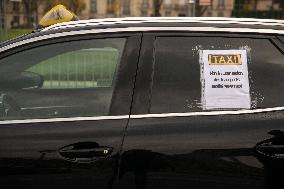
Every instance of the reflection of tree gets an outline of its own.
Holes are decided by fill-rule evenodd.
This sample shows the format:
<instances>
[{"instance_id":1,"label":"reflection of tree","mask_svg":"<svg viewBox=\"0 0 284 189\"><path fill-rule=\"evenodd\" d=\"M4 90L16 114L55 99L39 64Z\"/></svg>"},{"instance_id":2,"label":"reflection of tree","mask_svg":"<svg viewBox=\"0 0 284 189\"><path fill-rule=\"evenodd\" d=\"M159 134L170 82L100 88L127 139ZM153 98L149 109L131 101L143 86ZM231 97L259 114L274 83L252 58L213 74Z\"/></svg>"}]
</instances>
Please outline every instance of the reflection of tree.
<instances>
[{"instance_id":1,"label":"reflection of tree","mask_svg":"<svg viewBox=\"0 0 284 189\"><path fill-rule=\"evenodd\" d=\"M132 172L134 174L136 186L140 189L146 188L147 173L153 171L169 170L173 170L173 169L167 161L164 155L160 153L149 151L151 150L143 150L138 149L136 150L131 150L124 152L121 158L120 169L119 174L119 178L121 178L124 174L128 172Z\"/></svg>"},{"instance_id":2,"label":"reflection of tree","mask_svg":"<svg viewBox=\"0 0 284 189\"><path fill-rule=\"evenodd\" d=\"M168 155L147 150L137 149L124 152L121 157L120 172L119 177L122 181L122 177L128 173L133 173L135 184L138 189L143 189L148 187L147 185L148 179L153 180L149 173L159 174L157 178L164 180L173 180L173 182L178 182L180 176L184 177L185 182L179 182L177 186L186 185L193 179L201 179L209 181L213 179L217 182L223 182L219 179L224 179L237 184L240 180L253 181L259 181L264 177L261 169L244 164L235 157L242 156L253 156L253 150L248 148L243 149L209 149L197 150L190 153L182 154Z\"/></svg>"},{"instance_id":3,"label":"reflection of tree","mask_svg":"<svg viewBox=\"0 0 284 189\"><path fill-rule=\"evenodd\" d=\"M183 154L164 154L147 150L137 149L126 151L122 154L121 159L119 175L120 181L124 181L122 177L128 173L133 173L135 185L139 189L150 188L158 183L161 188L173 188L168 184L172 183L181 188L185 188L190 185L192 187L197 181L199 188L208 188L212 187L223 188L227 188L228 186L248 188L265 188L270 189L281 188L284 177L282 173L284 168L284 160L283 156L278 156L284 154L283 143L284 145L284 132L279 130L274 130L267 132L275 137L256 143L255 147L249 148L215 149L201 149L190 152L186 152Z\"/></svg>"}]
</instances>

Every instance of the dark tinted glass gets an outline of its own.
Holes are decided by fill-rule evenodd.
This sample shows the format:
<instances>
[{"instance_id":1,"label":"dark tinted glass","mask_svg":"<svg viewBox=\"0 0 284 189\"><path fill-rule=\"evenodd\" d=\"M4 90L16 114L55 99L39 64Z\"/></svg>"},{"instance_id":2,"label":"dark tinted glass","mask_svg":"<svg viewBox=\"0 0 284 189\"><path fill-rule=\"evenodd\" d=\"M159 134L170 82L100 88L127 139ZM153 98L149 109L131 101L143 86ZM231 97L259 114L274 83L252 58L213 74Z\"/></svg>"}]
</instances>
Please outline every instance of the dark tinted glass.
<instances>
[{"instance_id":1,"label":"dark tinted glass","mask_svg":"<svg viewBox=\"0 0 284 189\"><path fill-rule=\"evenodd\" d=\"M108 115L114 89L115 77L119 63L120 62L126 40L125 38L112 38L108 39L95 39L52 44L35 48L18 53L7 57L0 60L0 119L4 120L9 119L48 118L70 117L93 116Z\"/></svg>"},{"instance_id":2,"label":"dark tinted glass","mask_svg":"<svg viewBox=\"0 0 284 189\"><path fill-rule=\"evenodd\" d=\"M199 50L222 50L241 49L247 51L248 61L249 80L251 97L251 107L254 109L259 108L284 106L284 73L284 63L283 54L267 39L237 38L209 37L158 37L155 42L154 67L152 90L151 107L150 109L151 113L176 112L185 112L202 111L201 96L200 68L199 59Z\"/></svg>"}]
</instances>

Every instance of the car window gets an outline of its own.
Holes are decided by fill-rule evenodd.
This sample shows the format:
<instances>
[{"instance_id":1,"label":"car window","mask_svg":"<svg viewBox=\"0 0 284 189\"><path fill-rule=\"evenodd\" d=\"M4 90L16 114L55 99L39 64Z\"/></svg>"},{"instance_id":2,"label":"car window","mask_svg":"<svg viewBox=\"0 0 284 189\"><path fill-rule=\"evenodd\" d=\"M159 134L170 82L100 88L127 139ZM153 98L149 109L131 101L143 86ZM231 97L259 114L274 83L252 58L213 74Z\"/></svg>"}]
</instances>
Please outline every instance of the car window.
<instances>
[{"instance_id":1,"label":"car window","mask_svg":"<svg viewBox=\"0 0 284 189\"><path fill-rule=\"evenodd\" d=\"M151 102L150 113L178 112L185 112L204 111L204 100L202 100L203 90L202 83L203 71L200 62L200 52L207 50L211 51L218 50L225 52L224 50L244 51L246 53L250 102L250 107L245 109L251 109L282 106L284 105L284 75L282 74L284 70L284 63L283 54L273 45L269 39L236 38L214 37L157 37L155 42L154 65L154 71L152 80L151 97ZM219 90L221 94L223 89ZM237 66L231 66L234 68Z\"/></svg>"},{"instance_id":2,"label":"car window","mask_svg":"<svg viewBox=\"0 0 284 189\"><path fill-rule=\"evenodd\" d=\"M46 45L21 52L10 56L0 60L0 91L2 96L0 109L3 119L51 118L58 117L63 117L108 115L115 83L116 73L123 51L126 40L125 38L108 38L103 39L98 39L75 41Z\"/></svg>"}]
</instances>

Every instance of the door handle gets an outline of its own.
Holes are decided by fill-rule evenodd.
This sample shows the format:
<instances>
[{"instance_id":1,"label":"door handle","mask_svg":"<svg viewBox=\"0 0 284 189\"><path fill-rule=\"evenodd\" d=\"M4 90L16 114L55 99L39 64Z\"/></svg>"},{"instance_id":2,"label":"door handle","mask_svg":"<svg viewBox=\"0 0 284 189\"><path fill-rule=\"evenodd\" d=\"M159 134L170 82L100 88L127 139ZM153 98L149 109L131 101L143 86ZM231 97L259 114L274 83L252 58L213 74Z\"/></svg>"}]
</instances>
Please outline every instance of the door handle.
<instances>
[{"instance_id":1,"label":"door handle","mask_svg":"<svg viewBox=\"0 0 284 189\"><path fill-rule=\"evenodd\" d=\"M112 147L102 146L95 142L78 142L80 143L76 143L65 146L59 149L58 152L59 156L65 160L80 163L88 163L93 162L102 158L105 158L111 155L113 149Z\"/></svg>"},{"instance_id":2,"label":"door handle","mask_svg":"<svg viewBox=\"0 0 284 189\"><path fill-rule=\"evenodd\" d=\"M280 158L284 158L284 145L272 145L268 140L268 143L264 143L256 147L256 150L262 154L267 156L268 157Z\"/></svg>"},{"instance_id":3,"label":"door handle","mask_svg":"<svg viewBox=\"0 0 284 189\"><path fill-rule=\"evenodd\" d=\"M284 132L282 131L277 130L273 130L268 133L272 135L275 136L271 138L260 142L255 146L255 151L257 152L258 156L260 156L263 158L261 159L272 160L272 159L279 160L284 160Z\"/></svg>"}]
</instances>

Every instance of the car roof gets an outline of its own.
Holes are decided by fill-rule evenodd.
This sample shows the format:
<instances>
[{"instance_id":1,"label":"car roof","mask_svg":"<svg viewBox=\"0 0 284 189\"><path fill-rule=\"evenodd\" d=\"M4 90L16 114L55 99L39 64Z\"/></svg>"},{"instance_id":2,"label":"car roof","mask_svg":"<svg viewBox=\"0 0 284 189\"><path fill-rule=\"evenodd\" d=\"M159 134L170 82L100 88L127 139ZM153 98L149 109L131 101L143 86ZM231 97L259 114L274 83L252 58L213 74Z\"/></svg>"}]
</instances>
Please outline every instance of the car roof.
<instances>
[{"instance_id":1,"label":"car roof","mask_svg":"<svg viewBox=\"0 0 284 189\"><path fill-rule=\"evenodd\" d=\"M267 19L239 18L213 17L127 17L125 18L114 18L96 19L73 21L60 23L49 26L40 30L36 30L29 34L24 35L17 38L0 43L0 52L7 50L9 45L28 39L46 35L60 33L65 33L77 31L76 35L77 34L84 34L84 31L110 29L115 32L120 30L114 30L117 29L124 29L124 31L154 31L158 28L166 30L167 27L169 31L181 30L183 27L186 32L186 27L191 29L193 31L202 31L202 29L207 28L207 29L203 31L220 32L224 32L228 31L236 33L240 31L245 32L252 33L256 31L255 33L273 33L284 34L284 21L281 20Z\"/></svg>"},{"instance_id":2,"label":"car roof","mask_svg":"<svg viewBox=\"0 0 284 189\"><path fill-rule=\"evenodd\" d=\"M280 20L270 19L265 19L243 18L237 18L215 17L127 17L125 18L115 18L95 19L75 21L66 22L52 25L43 29L42 31L47 31L64 29L68 29L80 27L84 27L91 26L95 27L99 26L106 25L114 28L120 25L131 26L135 25L136 26L144 27L153 24L158 27L161 26L170 26L175 24L180 25L194 25L203 24L207 26L232 27L243 27L245 26L249 28L276 29L276 28L280 29L284 29L284 21Z\"/></svg>"}]
</instances>

